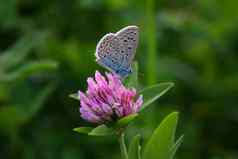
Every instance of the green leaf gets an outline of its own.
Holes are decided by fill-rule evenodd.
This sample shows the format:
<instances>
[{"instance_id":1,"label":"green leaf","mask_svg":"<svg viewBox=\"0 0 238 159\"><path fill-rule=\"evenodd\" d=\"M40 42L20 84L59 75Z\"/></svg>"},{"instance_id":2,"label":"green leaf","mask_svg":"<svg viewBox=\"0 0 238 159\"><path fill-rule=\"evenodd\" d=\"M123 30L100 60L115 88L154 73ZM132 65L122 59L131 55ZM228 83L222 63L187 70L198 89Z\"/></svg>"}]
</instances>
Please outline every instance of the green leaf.
<instances>
[{"instance_id":1,"label":"green leaf","mask_svg":"<svg viewBox=\"0 0 238 159\"><path fill-rule=\"evenodd\" d=\"M44 105L45 100L49 97L50 94L54 91L56 87L56 83L50 83L46 85L40 90L40 91L35 94L33 94L30 96L28 97L32 100L28 100L24 109L25 116L26 118L26 122L32 119L39 111Z\"/></svg>"},{"instance_id":2,"label":"green leaf","mask_svg":"<svg viewBox=\"0 0 238 159\"><path fill-rule=\"evenodd\" d=\"M183 135L181 136L180 137L175 143L172 147L170 151L170 158L168 159L173 159L175 155L183 140L184 135L183 137Z\"/></svg>"},{"instance_id":3,"label":"green leaf","mask_svg":"<svg viewBox=\"0 0 238 159\"><path fill-rule=\"evenodd\" d=\"M140 157L140 148L141 150L140 142L141 136L139 135L135 135L137 136L134 136L129 146L128 155L129 159L139 159Z\"/></svg>"},{"instance_id":4,"label":"green leaf","mask_svg":"<svg viewBox=\"0 0 238 159\"><path fill-rule=\"evenodd\" d=\"M0 132L3 128L5 132L9 133L9 131L17 130L19 127L28 122L35 116L44 105L45 101L56 87L55 83L50 83L45 86L42 87L40 91L35 91L35 93L31 92L32 91L28 92L27 93L21 90L22 91L21 93L26 97L21 97L20 99L26 98L28 100L25 102L21 103L15 99L16 104L15 105L5 106L0 109Z\"/></svg>"},{"instance_id":5,"label":"green leaf","mask_svg":"<svg viewBox=\"0 0 238 159\"><path fill-rule=\"evenodd\" d=\"M117 121L115 125L116 128L126 127L129 123L133 121L138 115L137 113L133 114L132 114L124 117Z\"/></svg>"},{"instance_id":6,"label":"green leaf","mask_svg":"<svg viewBox=\"0 0 238 159\"><path fill-rule=\"evenodd\" d=\"M92 130L92 131L88 133L88 135L95 136L107 136L115 134L114 133L113 129L109 128L105 125L103 124L104 125L100 125Z\"/></svg>"},{"instance_id":7,"label":"green leaf","mask_svg":"<svg viewBox=\"0 0 238 159\"><path fill-rule=\"evenodd\" d=\"M131 88L137 88L138 86L138 63L136 62L134 62L132 66L133 71L131 75L128 76L125 80L125 86Z\"/></svg>"},{"instance_id":8,"label":"green leaf","mask_svg":"<svg viewBox=\"0 0 238 159\"><path fill-rule=\"evenodd\" d=\"M24 79L29 76L33 74L40 73L45 73L47 71L53 71L57 69L58 64L56 62L47 60L49 61L33 62L29 62L26 64L22 66L18 69L12 72L3 74L1 78L0 77L0 81L12 81L19 80L17 81Z\"/></svg>"},{"instance_id":9,"label":"green leaf","mask_svg":"<svg viewBox=\"0 0 238 159\"><path fill-rule=\"evenodd\" d=\"M178 118L178 113L176 112L169 114L161 123L158 127L153 133L148 142L146 145L143 155L143 159L170 159L171 153L171 148L174 144L174 140L175 134Z\"/></svg>"},{"instance_id":10,"label":"green leaf","mask_svg":"<svg viewBox=\"0 0 238 159\"><path fill-rule=\"evenodd\" d=\"M93 130L95 128L89 127L77 127L79 128L74 128L73 131L80 133L87 134Z\"/></svg>"},{"instance_id":11,"label":"green leaf","mask_svg":"<svg viewBox=\"0 0 238 159\"><path fill-rule=\"evenodd\" d=\"M17 0L10 0L6 1L0 1L0 15L1 27L4 31L5 29L7 30L13 28L14 26L18 26L19 28L19 19L18 19L19 17L17 11Z\"/></svg>"},{"instance_id":12,"label":"green leaf","mask_svg":"<svg viewBox=\"0 0 238 159\"><path fill-rule=\"evenodd\" d=\"M8 135L9 134L13 131L16 131L25 121L25 113L16 106L10 105L6 106L2 106L0 109L0 132L2 132Z\"/></svg>"},{"instance_id":13,"label":"green leaf","mask_svg":"<svg viewBox=\"0 0 238 159\"><path fill-rule=\"evenodd\" d=\"M76 93L72 93L74 94L70 94L69 97L77 100L80 100L80 98L78 94Z\"/></svg>"},{"instance_id":14,"label":"green leaf","mask_svg":"<svg viewBox=\"0 0 238 159\"><path fill-rule=\"evenodd\" d=\"M23 37L24 38L19 39L17 43L12 47L3 53L0 57L0 64L2 68L4 65L4 69L8 69L17 65L23 62L24 60L34 47L38 46L44 41L47 36L47 33L45 32L35 32L32 34L28 34Z\"/></svg>"},{"instance_id":15,"label":"green leaf","mask_svg":"<svg viewBox=\"0 0 238 159\"><path fill-rule=\"evenodd\" d=\"M143 98L144 102L141 110L144 109L160 97L165 94L168 90L174 86L174 83L170 82L164 82L166 83L162 83L154 85L150 87L147 87L138 93L143 95Z\"/></svg>"}]
</instances>

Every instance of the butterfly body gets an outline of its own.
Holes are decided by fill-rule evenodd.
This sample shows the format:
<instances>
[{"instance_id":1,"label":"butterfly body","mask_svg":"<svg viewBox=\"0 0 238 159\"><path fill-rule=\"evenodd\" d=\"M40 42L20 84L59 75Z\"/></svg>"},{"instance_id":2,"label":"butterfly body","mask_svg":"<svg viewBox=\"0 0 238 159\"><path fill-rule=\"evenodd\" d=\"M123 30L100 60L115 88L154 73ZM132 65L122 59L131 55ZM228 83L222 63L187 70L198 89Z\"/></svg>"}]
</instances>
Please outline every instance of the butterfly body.
<instances>
[{"instance_id":1,"label":"butterfly body","mask_svg":"<svg viewBox=\"0 0 238 159\"><path fill-rule=\"evenodd\" d=\"M109 60L107 59L98 59L97 61L96 59L97 63L106 68L112 72L113 72L121 76L121 77L125 77L133 71L131 66L127 67L122 67L124 66L118 67L116 66L118 65L116 65Z\"/></svg>"},{"instance_id":2,"label":"butterfly body","mask_svg":"<svg viewBox=\"0 0 238 159\"><path fill-rule=\"evenodd\" d=\"M125 77L131 73L132 71L131 65L133 61L135 54L138 42L139 35L138 28L137 26L128 26L115 33L110 33L105 35L99 42L96 49L96 59L97 63L122 77Z\"/></svg>"}]
</instances>

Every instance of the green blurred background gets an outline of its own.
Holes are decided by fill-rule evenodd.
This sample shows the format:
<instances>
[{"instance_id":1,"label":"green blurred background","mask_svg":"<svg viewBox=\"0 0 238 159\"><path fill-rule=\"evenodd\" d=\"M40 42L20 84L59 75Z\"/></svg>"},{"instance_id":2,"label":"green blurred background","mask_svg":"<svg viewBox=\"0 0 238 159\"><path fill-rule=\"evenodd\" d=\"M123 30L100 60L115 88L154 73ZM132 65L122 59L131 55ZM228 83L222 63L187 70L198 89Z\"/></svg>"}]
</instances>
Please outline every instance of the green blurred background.
<instances>
[{"instance_id":1,"label":"green blurred background","mask_svg":"<svg viewBox=\"0 0 238 159\"><path fill-rule=\"evenodd\" d=\"M141 113L140 117L129 127L127 134L127 141L137 133L142 133L145 142L158 123L171 111L180 111L180 118L177 135L185 134L184 141L177 155L177 159L238 159L238 151L238 44L238 1L208 0L183 0L177 1L155 0L54 0L0 0L0 159L7 159L120 159L119 145L114 137L90 137L73 132L72 128L89 124L81 120L78 110L79 102L68 98L68 94L75 92L79 89L86 90L86 78L93 75L96 70L106 71L95 63L94 53L96 44L105 33L114 32L128 25L138 25L140 29L140 40L136 58L139 63L139 76L141 88L159 82L175 82L175 87L153 105Z\"/></svg>"}]
</instances>

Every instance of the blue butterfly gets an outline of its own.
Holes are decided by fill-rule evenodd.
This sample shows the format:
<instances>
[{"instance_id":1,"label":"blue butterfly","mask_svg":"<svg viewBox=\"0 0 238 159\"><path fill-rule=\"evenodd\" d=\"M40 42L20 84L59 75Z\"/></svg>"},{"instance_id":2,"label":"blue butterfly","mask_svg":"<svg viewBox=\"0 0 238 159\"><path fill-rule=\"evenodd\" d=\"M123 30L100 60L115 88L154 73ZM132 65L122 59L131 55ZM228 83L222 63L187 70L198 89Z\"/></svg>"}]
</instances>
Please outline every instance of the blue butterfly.
<instances>
[{"instance_id":1,"label":"blue butterfly","mask_svg":"<svg viewBox=\"0 0 238 159\"><path fill-rule=\"evenodd\" d=\"M137 26L128 26L115 33L109 33L104 36L97 44L95 56L96 56L96 62L102 66L110 70L110 71L119 75L122 77L125 77L132 73L132 64L135 54L139 38L139 30Z\"/></svg>"}]
</instances>

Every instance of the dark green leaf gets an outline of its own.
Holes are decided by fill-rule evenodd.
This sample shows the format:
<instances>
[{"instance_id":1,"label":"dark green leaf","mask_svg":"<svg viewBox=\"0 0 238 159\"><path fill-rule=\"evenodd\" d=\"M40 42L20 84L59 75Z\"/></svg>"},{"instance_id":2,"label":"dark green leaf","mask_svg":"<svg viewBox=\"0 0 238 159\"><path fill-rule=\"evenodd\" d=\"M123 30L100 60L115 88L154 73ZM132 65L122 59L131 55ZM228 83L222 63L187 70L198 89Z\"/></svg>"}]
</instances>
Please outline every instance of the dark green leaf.
<instances>
[{"instance_id":1,"label":"dark green leaf","mask_svg":"<svg viewBox=\"0 0 238 159\"><path fill-rule=\"evenodd\" d=\"M9 105L7 106L2 106L0 109L0 132L4 132L4 133L8 134L13 131L14 131L25 122L26 116L25 118L25 113L16 106Z\"/></svg>"},{"instance_id":2,"label":"dark green leaf","mask_svg":"<svg viewBox=\"0 0 238 159\"><path fill-rule=\"evenodd\" d=\"M92 130L92 131L88 133L88 135L95 136L104 136L113 135L114 133L113 129L109 128L105 125L103 124L104 125L100 125Z\"/></svg>"},{"instance_id":3,"label":"dark green leaf","mask_svg":"<svg viewBox=\"0 0 238 159\"><path fill-rule=\"evenodd\" d=\"M17 130L20 126L31 120L42 107L46 99L49 95L54 89L55 88L55 84L51 83L42 88L42 90L38 92L30 94L28 98L31 99L24 103L25 104L17 102L16 105L3 107L0 110L0 117L1 115L0 122L0 129L3 128L4 128L6 132L13 130ZM24 104L24 108L23 106Z\"/></svg>"},{"instance_id":4,"label":"dark green leaf","mask_svg":"<svg viewBox=\"0 0 238 159\"><path fill-rule=\"evenodd\" d=\"M24 79L29 76L33 74L40 73L45 73L47 71L51 71L57 69L57 63L53 61L43 61L39 62L30 62L24 65L18 69L12 72L3 74L1 78L0 77L0 81L11 81Z\"/></svg>"},{"instance_id":5,"label":"dark green leaf","mask_svg":"<svg viewBox=\"0 0 238 159\"><path fill-rule=\"evenodd\" d=\"M115 125L116 128L126 127L129 123L133 121L138 115L137 113L133 114L132 114L122 118L120 120L119 119Z\"/></svg>"},{"instance_id":6,"label":"dark green leaf","mask_svg":"<svg viewBox=\"0 0 238 159\"><path fill-rule=\"evenodd\" d=\"M166 83L162 83L154 85L150 87L148 87L139 92L139 94L142 94L143 96L144 103L143 104L142 109L146 108L148 106L160 97L165 94L168 90L174 86L174 83L168 82L164 82Z\"/></svg>"},{"instance_id":7,"label":"dark green leaf","mask_svg":"<svg viewBox=\"0 0 238 159\"><path fill-rule=\"evenodd\" d=\"M140 148L141 150L140 146L140 142L141 136L139 135L135 135L137 136L134 136L129 146L128 155L129 159L139 159L140 157Z\"/></svg>"},{"instance_id":8,"label":"dark green leaf","mask_svg":"<svg viewBox=\"0 0 238 159\"><path fill-rule=\"evenodd\" d=\"M74 128L73 131L80 133L87 134L93 130L95 128L89 127L77 127L79 128Z\"/></svg>"},{"instance_id":9,"label":"dark green leaf","mask_svg":"<svg viewBox=\"0 0 238 159\"><path fill-rule=\"evenodd\" d=\"M175 143L172 147L170 151L170 159L173 159L175 155L183 140L184 135L183 137L183 135L181 136L180 137Z\"/></svg>"},{"instance_id":10,"label":"dark green leaf","mask_svg":"<svg viewBox=\"0 0 238 159\"><path fill-rule=\"evenodd\" d=\"M4 68L4 69L8 69L17 65L18 64L22 63L23 61L30 52L31 54L31 49L32 49L42 43L46 37L46 32L34 32L36 33L26 35L18 41L17 42L15 45L3 53L0 57L0 65L5 67Z\"/></svg>"},{"instance_id":11,"label":"dark green leaf","mask_svg":"<svg viewBox=\"0 0 238 159\"><path fill-rule=\"evenodd\" d=\"M143 159L169 159L171 155L171 149L174 144L174 139L176 128L177 123L178 119L178 113L176 112L169 114L161 123L158 127L153 133L148 142L146 145L145 150L143 154Z\"/></svg>"},{"instance_id":12,"label":"dark green leaf","mask_svg":"<svg viewBox=\"0 0 238 159\"><path fill-rule=\"evenodd\" d=\"M30 100L26 103L27 105L27 109L25 109L25 113L27 118L27 120L29 120L37 114L42 107L43 105L44 107L44 103L47 98L55 89L56 87L56 83L49 83L49 84L43 87L42 87L41 91L37 92L37 94L33 95L32 94L31 100Z\"/></svg>"}]
</instances>

